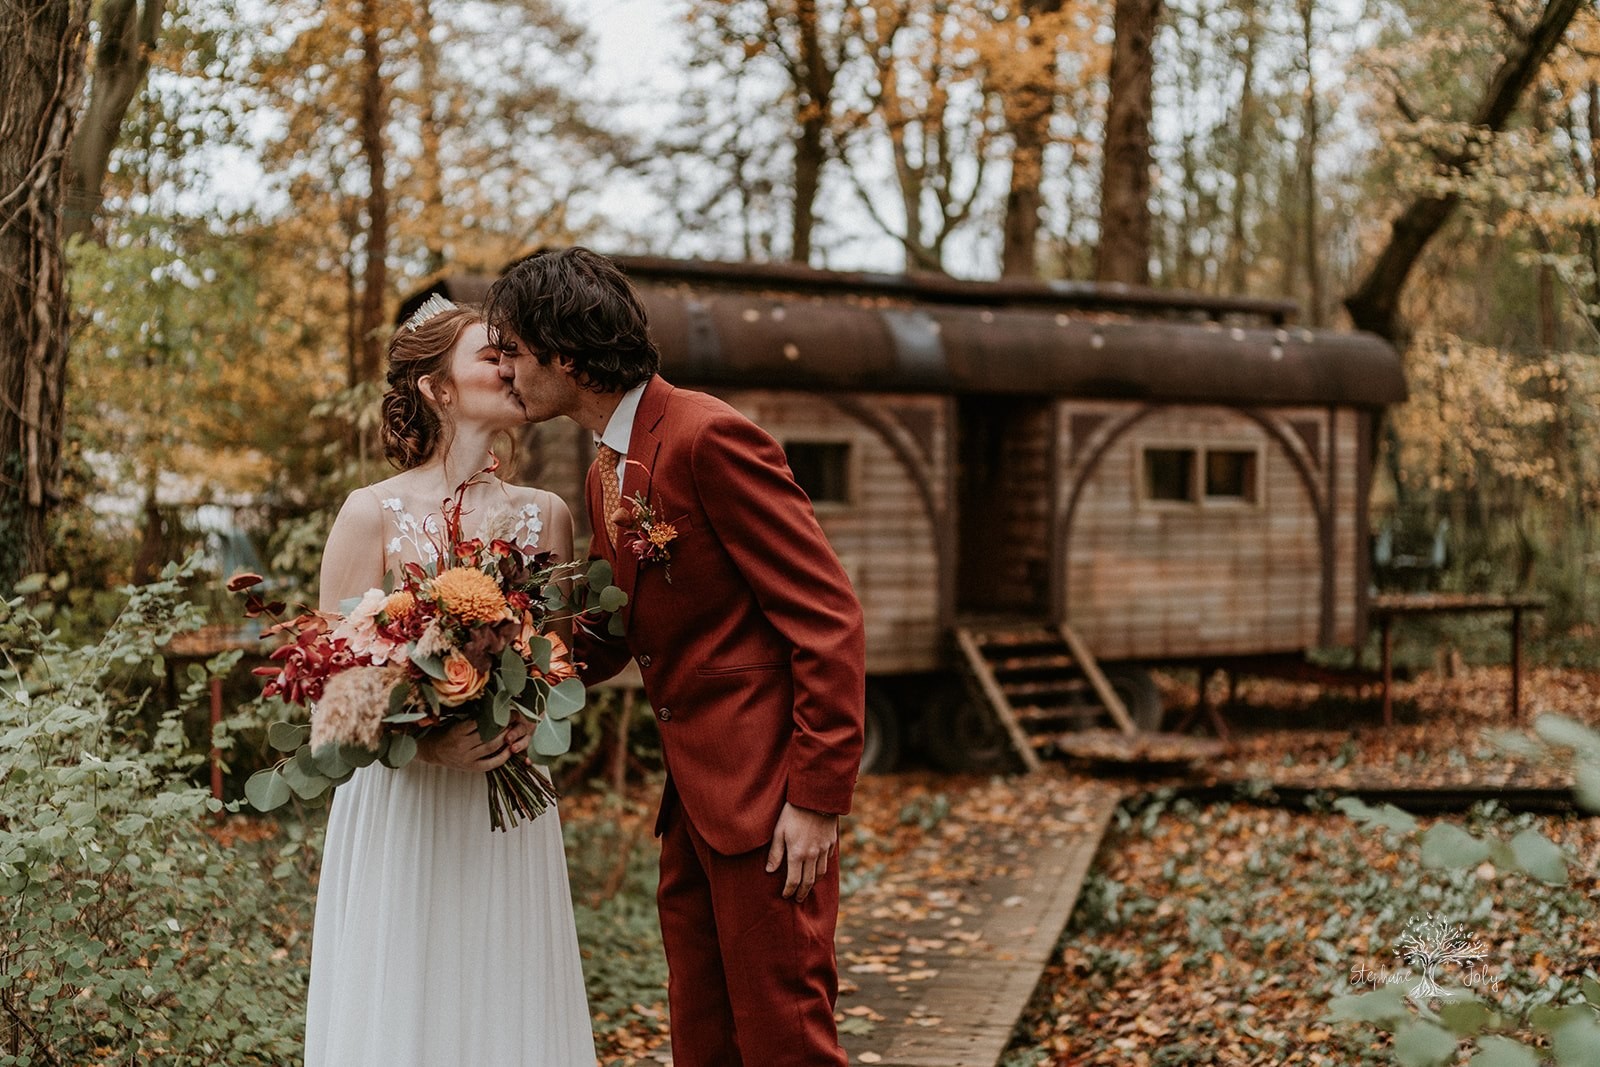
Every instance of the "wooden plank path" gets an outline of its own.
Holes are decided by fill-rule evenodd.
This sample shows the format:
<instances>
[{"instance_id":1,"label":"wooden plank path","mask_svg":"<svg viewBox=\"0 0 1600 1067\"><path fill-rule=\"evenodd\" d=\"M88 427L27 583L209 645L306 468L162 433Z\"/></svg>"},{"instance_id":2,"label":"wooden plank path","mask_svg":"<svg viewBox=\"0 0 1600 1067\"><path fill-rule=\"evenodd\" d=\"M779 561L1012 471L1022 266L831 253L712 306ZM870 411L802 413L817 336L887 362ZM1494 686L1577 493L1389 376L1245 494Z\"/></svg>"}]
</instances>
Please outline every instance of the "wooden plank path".
<instances>
[{"instance_id":1,"label":"wooden plank path","mask_svg":"<svg viewBox=\"0 0 1600 1067\"><path fill-rule=\"evenodd\" d=\"M1019 779L953 787L952 814L968 831L953 838L935 818L895 874L882 876L846 871L862 880L843 905L836 940L842 990L837 1006L842 1043L852 1063L889 1067L996 1067L1074 908L1085 877L1123 793L1118 787L1053 766ZM669 1044L651 1052L646 1063L671 1065ZM1029 798L1012 810L995 812L1017 791Z\"/></svg>"},{"instance_id":2,"label":"wooden plank path","mask_svg":"<svg viewBox=\"0 0 1600 1067\"><path fill-rule=\"evenodd\" d=\"M897 1067L995 1067L1076 903L1082 884L1122 793L1115 788L1081 779L1063 779L1060 801L1050 820L1052 831L1043 842L1026 833L996 833L981 843L989 875L975 882L948 886L931 877L927 889L929 909L908 922L904 911L883 908L861 917L843 916L837 943L843 988L838 1007L843 1022L841 1040L852 1062Z\"/></svg>"}]
</instances>

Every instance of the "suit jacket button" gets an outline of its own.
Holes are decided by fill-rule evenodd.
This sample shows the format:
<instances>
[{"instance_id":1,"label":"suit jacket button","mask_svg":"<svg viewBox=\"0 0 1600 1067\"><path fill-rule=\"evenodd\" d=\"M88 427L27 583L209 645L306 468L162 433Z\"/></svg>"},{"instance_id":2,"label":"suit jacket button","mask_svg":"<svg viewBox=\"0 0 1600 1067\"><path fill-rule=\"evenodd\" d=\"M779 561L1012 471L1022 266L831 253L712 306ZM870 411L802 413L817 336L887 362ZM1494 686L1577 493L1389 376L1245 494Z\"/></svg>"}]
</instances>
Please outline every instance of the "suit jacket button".
<instances>
[{"instance_id":1,"label":"suit jacket button","mask_svg":"<svg viewBox=\"0 0 1600 1067\"><path fill-rule=\"evenodd\" d=\"M638 657L638 663L641 668L647 668L651 667L652 663L651 657L647 654Z\"/></svg>"},{"instance_id":2,"label":"suit jacket button","mask_svg":"<svg viewBox=\"0 0 1600 1067\"><path fill-rule=\"evenodd\" d=\"M670 721L673 715L668 707L662 707L656 713L659 721L664 723Z\"/></svg>"}]
</instances>

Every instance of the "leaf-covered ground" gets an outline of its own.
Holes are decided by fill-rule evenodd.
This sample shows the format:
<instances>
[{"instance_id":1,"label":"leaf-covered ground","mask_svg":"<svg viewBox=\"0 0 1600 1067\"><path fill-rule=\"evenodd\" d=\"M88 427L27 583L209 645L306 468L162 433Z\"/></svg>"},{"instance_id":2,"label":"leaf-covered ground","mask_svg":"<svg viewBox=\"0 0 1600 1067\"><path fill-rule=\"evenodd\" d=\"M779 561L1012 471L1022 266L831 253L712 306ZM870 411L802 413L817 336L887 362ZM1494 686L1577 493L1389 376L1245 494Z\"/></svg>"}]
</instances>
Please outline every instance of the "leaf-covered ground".
<instances>
[{"instance_id":1,"label":"leaf-covered ground","mask_svg":"<svg viewBox=\"0 0 1600 1067\"><path fill-rule=\"evenodd\" d=\"M1600 867L1600 824L1582 818L1478 813L1466 822L1508 840L1522 826L1536 826L1573 856L1572 883L1556 888L1487 867L1456 873L1422 867L1418 839L1366 828L1331 810L1296 811L1234 803L1204 807L1156 801L1136 804L1106 838L1057 960L1048 968L1009 1053L1009 1064L1359 1064L1392 1063L1386 1036L1368 1026L1325 1021L1334 996L1373 988L1370 976L1396 971L1395 943L1409 918L1436 913L1456 915L1489 947L1487 994L1511 1008L1572 995L1577 976L1600 969L1600 919L1593 904ZM873 1000L875 967L897 967L909 986L927 921L958 919L991 860L990 843L1025 849L1033 835L1064 831L1062 796L1090 784L1082 771L1056 768L1034 778L989 778L912 773L864 778L846 833L842 930L903 923L904 946L840 942L843 989L839 1013L846 1033L869 1034L901 1005ZM1506 722L1507 672L1473 667L1449 677L1431 674L1397 686L1398 727L1383 729L1370 702L1283 683L1254 681L1241 685L1234 754L1205 768L1195 780L1266 780L1305 785L1549 785L1567 779L1560 768L1507 755L1492 737ZM586 952L606 1063L651 1063L665 1036L664 996L640 976L637 960L657 951L648 894L656 843L634 830L652 796L641 790L628 816L595 797L568 807L579 905L593 877L582 850L592 848L617 870L618 841L630 841L630 915L616 940L634 954L620 966L592 936ZM1600 720L1600 676L1577 671L1539 670L1526 683L1527 717L1549 709L1592 723ZM586 928L617 921L602 901L588 912ZM1164 784L1121 776L1114 782L1139 791ZM631 991L606 1001L611 985Z\"/></svg>"},{"instance_id":2,"label":"leaf-covered ground","mask_svg":"<svg viewBox=\"0 0 1600 1067\"><path fill-rule=\"evenodd\" d=\"M1515 756L1497 742L1497 733L1514 729L1509 710L1510 674L1505 667L1459 667L1445 674L1429 673L1394 685L1395 726L1383 726L1375 695L1324 690L1316 686L1257 679L1240 681L1236 705L1225 714L1235 733L1233 752L1203 769L1201 780L1256 781L1334 789L1372 786L1439 787L1470 785L1503 786L1566 786L1571 775L1558 765ZM1522 726L1543 712L1555 712L1600 727L1600 673L1572 669L1538 668L1524 674ZM1163 690L1170 706L1194 703L1193 677L1187 686L1166 680ZM1212 700L1225 701L1225 687L1213 680Z\"/></svg>"},{"instance_id":3,"label":"leaf-covered ground","mask_svg":"<svg viewBox=\"0 0 1600 1067\"><path fill-rule=\"evenodd\" d=\"M1408 920L1434 913L1460 923L1487 948L1476 990L1484 1001L1522 1019L1534 1004L1573 1000L1580 977L1600 973L1600 820L1578 816L1530 815L1482 809L1449 819L1504 841L1530 825L1564 847L1570 861L1569 884L1554 887L1486 863L1467 871L1423 867L1418 836L1372 830L1328 809L1297 811L1234 803L1200 806L1156 800L1134 805L1104 842L1056 960L1049 966L1014 1042L1008 1065L1392 1064L1388 1037L1365 1025L1327 1022L1333 997L1373 989L1375 980L1406 970L1394 952ZM1503 668L1469 668L1449 676L1429 674L1396 687L1398 726L1384 729L1371 704L1284 683L1253 681L1240 685L1235 752L1205 768L1198 780L1270 782L1328 788L1567 785L1571 776L1561 765L1508 754L1495 733L1508 727L1508 672ZM1600 721L1600 674L1541 668L1525 683L1525 722L1548 710L1594 725Z\"/></svg>"}]
</instances>

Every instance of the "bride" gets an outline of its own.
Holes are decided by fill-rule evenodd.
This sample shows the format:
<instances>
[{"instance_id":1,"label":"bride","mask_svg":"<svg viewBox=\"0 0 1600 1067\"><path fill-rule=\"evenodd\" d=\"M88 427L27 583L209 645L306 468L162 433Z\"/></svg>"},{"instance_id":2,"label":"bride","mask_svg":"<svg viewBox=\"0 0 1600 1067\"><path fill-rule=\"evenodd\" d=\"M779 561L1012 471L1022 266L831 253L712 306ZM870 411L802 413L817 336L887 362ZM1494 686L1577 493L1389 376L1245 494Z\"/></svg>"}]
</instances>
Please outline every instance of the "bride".
<instances>
[{"instance_id":1,"label":"bride","mask_svg":"<svg viewBox=\"0 0 1600 1067\"><path fill-rule=\"evenodd\" d=\"M526 749L530 730L518 720L494 741L481 743L471 720L421 742L418 758L397 772L375 763L357 771L332 800L317 898L306 1031L306 1067L438 1067L455 1063L505 1067L592 1067L596 1063L558 816L554 808L505 832L490 832L483 774ZM391 341L382 426L386 455L401 473L349 495L329 535L321 570L321 609L337 611L341 600L360 595L407 562L427 562L434 551L426 532L458 485L488 465L494 438L524 424L523 409L499 371L499 356L477 311L434 298ZM466 491L462 529L468 536L490 524L565 561L572 558L573 521L565 503L553 493L503 483L490 475Z\"/></svg>"}]
</instances>

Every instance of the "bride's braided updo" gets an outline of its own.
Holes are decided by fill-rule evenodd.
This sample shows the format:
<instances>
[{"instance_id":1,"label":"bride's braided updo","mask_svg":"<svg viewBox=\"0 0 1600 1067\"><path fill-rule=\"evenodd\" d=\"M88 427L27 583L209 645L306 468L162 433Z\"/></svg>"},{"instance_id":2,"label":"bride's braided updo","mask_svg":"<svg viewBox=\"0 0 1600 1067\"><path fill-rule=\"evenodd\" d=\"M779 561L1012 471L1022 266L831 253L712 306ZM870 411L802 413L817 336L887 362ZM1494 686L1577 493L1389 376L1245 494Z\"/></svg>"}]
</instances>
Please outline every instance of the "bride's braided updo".
<instances>
[{"instance_id":1,"label":"bride's braided updo","mask_svg":"<svg viewBox=\"0 0 1600 1067\"><path fill-rule=\"evenodd\" d=\"M390 340L388 351L387 389L382 404L382 437L386 457L395 468L406 471L427 461L437 450L446 429L437 404L429 400L421 391L420 379L427 377L436 396L442 386L449 384L453 350L463 331L484 319L477 308L460 306L432 315L414 329L403 325Z\"/></svg>"}]
</instances>

